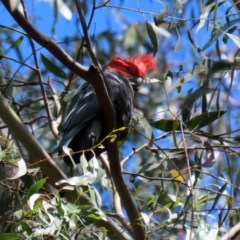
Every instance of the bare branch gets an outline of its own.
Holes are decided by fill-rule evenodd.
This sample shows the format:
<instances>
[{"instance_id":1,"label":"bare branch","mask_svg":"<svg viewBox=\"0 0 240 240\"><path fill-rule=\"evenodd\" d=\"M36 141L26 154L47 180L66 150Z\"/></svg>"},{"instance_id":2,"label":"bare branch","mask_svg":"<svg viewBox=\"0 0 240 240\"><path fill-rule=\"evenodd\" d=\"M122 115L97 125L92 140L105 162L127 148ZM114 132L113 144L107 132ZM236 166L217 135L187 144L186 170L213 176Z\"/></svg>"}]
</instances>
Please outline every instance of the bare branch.
<instances>
[{"instance_id":1,"label":"bare branch","mask_svg":"<svg viewBox=\"0 0 240 240\"><path fill-rule=\"evenodd\" d=\"M240 232L240 223L238 223L228 231L221 239L222 240L229 240L233 237L238 233Z\"/></svg>"},{"instance_id":2,"label":"bare branch","mask_svg":"<svg viewBox=\"0 0 240 240\"><path fill-rule=\"evenodd\" d=\"M15 140L23 145L27 152L30 162L35 162L41 159L46 159L49 161L44 161L39 165L44 175L49 177L49 182L54 186L56 181L66 178L65 174L59 169L55 163L48 154L41 146L33 136L27 130L23 123L9 105L6 99L5 99L0 92L0 116L7 125L12 135Z\"/></svg>"},{"instance_id":3,"label":"bare branch","mask_svg":"<svg viewBox=\"0 0 240 240\"><path fill-rule=\"evenodd\" d=\"M10 4L8 0L3 0L2 2L8 11L19 25L27 32L30 37L44 47L51 53L68 68L79 76L86 80L92 84L95 90L97 96L102 107L107 128L107 132L111 132L115 127L115 117L112 105L109 98L103 79L102 74L99 74L98 68L91 67L88 69L76 62L64 51L53 40L37 31L34 26L31 25L17 9L11 10ZM139 214L128 189L125 183L122 175L119 157L118 150L116 142L112 143L106 140L106 146L110 164L111 173L117 190L121 198L122 203L125 208L132 226L134 235L137 240L146 239L145 233L140 214ZM94 56L91 56L93 60L94 60ZM97 63L94 61L95 65ZM29 145L26 146L29 148Z\"/></svg>"},{"instance_id":4,"label":"bare branch","mask_svg":"<svg viewBox=\"0 0 240 240\"><path fill-rule=\"evenodd\" d=\"M117 196L120 196L122 204L126 210L129 219L132 227L132 233L137 240L146 239L146 234L143 225L141 216L138 211L134 203L129 190L123 179L122 171L120 162L119 153L116 142L112 143L110 141L106 141L105 145L107 149L107 152L110 166L110 170L113 181L114 184L118 193ZM93 62L98 68L104 80L103 73L99 63L92 49L90 38L88 34L87 24L86 23L80 3L78 0L75 0L76 4L82 26L86 42L86 46L89 52ZM104 119L107 124L106 126L112 126L106 130L109 132L116 127L116 121L114 112L111 102L108 110L106 106L102 105L104 113ZM106 87L103 80L103 87L106 92ZM95 88L96 93L101 90ZM109 119L111 120L109 123Z\"/></svg>"}]
</instances>

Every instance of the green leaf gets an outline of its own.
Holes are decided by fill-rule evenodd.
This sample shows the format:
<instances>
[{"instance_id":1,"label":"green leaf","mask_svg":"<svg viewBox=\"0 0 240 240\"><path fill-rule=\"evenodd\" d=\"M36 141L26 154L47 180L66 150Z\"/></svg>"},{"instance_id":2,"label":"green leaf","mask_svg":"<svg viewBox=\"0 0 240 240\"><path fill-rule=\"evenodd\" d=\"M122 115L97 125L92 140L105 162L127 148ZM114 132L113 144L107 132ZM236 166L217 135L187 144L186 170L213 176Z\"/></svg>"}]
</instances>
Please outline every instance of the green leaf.
<instances>
[{"instance_id":1,"label":"green leaf","mask_svg":"<svg viewBox=\"0 0 240 240\"><path fill-rule=\"evenodd\" d=\"M152 24L151 24L147 22L146 23L147 31L152 44L153 45L154 55L154 57L157 52L158 50L158 39L156 34L153 28Z\"/></svg>"},{"instance_id":2,"label":"green leaf","mask_svg":"<svg viewBox=\"0 0 240 240\"><path fill-rule=\"evenodd\" d=\"M223 196L223 192L224 192L228 185L228 183L225 183L218 191L218 193L214 200L213 204L209 212L210 212L215 209L217 204L219 204L219 200L221 196L222 197Z\"/></svg>"},{"instance_id":3,"label":"green leaf","mask_svg":"<svg viewBox=\"0 0 240 240\"><path fill-rule=\"evenodd\" d=\"M1 233L0 235L0 239L3 240L20 240L21 239L17 234L13 233Z\"/></svg>"},{"instance_id":4,"label":"green leaf","mask_svg":"<svg viewBox=\"0 0 240 240\"><path fill-rule=\"evenodd\" d=\"M226 111L217 111L213 112L208 112L201 114L198 115L189 120L188 125L187 123L187 128L190 130L198 129L208 125L214 121L222 116Z\"/></svg>"},{"instance_id":5,"label":"green leaf","mask_svg":"<svg viewBox=\"0 0 240 240\"><path fill-rule=\"evenodd\" d=\"M205 25L211 10L216 4L214 1L213 3L203 8L202 12L199 18L200 20L199 24L196 30L197 33L204 25Z\"/></svg>"},{"instance_id":6,"label":"green leaf","mask_svg":"<svg viewBox=\"0 0 240 240\"><path fill-rule=\"evenodd\" d=\"M224 35L222 39L222 40L226 45L229 38L229 36L227 34L232 34L236 29L236 26L235 26L231 28L227 31L227 33L226 35L226 32Z\"/></svg>"},{"instance_id":7,"label":"green leaf","mask_svg":"<svg viewBox=\"0 0 240 240\"><path fill-rule=\"evenodd\" d=\"M42 54L41 53L41 58L43 63L48 71L52 72L55 75L62 78L67 78L67 77L66 73L62 70L62 68L57 66L50 60Z\"/></svg>"},{"instance_id":8,"label":"green leaf","mask_svg":"<svg viewBox=\"0 0 240 240\"><path fill-rule=\"evenodd\" d=\"M99 215L92 212L87 216L95 220L100 220L101 218Z\"/></svg>"},{"instance_id":9,"label":"green leaf","mask_svg":"<svg viewBox=\"0 0 240 240\"><path fill-rule=\"evenodd\" d=\"M239 49L240 47L240 38L238 36L228 33L225 34L235 43L235 44Z\"/></svg>"},{"instance_id":10,"label":"green leaf","mask_svg":"<svg viewBox=\"0 0 240 240\"><path fill-rule=\"evenodd\" d=\"M212 31L211 37L202 48L201 50L204 51L211 46L211 45L216 43L216 41L222 33L226 33L229 28L229 27L233 26L233 25L238 24L240 19L238 18L236 19L231 21L231 25L229 26L229 24L227 23L223 25L221 25L221 29L217 28L214 28L213 33ZM228 36L228 37L232 38L229 36Z\"/></svg>"},{"instance_id":11,"label":"green leaf","mask_svg":"<svg viewBox=\"0 0 240 240\"><path fill-rule=\"evenodd\" d=\"M179 26L180 28L181 23L177 22L176 23L174 22L169 21L165 20L160 21L160 19L158 22L158 18L154 18L154 21L155 25L168 30L176 30Z\"/></svg>"},{"instance_id":12,"label":"green leaf","mask_svg":"<svg viewBox=\"0 0 240 240\"><path fill-rule=\"evenodd\" d=\"M155 169L160 169L160 166L163 164L159 162L152 162L144 164L144 166L139 170L139 174L145 173L144 174L149 171L151 171Z\"/></svg>"},{"instance_id":13,"label":"green leaf","mask_svg":"<svg viewBox=\"0 0 240 240\"><path fill-rule=\"evenodd\" d=\"M23 36L20 36L16 41L15 40L11 46L11 48L17 48L22 42L24 38Z\"/></svg>"},{"instance_id":14,"label":"green leaf","mask_svg":"<svg viewBox=\"0 0 240 240\"><path fill-rule=\"evenodd\" d=\"M187 97L182 105L181 110L183 123L185 124L188 123L189 120L191 115L191 111L194 104L197 99L203 96L210 91L209 90L209 89L204 86L201 87L197 89L197 90L193 92L189 91Z\"/></svg>"},{"instance_id":15,"label":"green leaf","mask_svg":"<svg viewBox=\"0 0 240 240\"><path fill-rule=\"evenodd\" d=\"M27 192L26 197L27 200L34 194L39 192L40 188L46 183L47 179L48 178L43 178L33 184L29 189Z\"/></svg>"},{"instance_id":16,"label":"green leaf","mask_svg":"<svg viewBox=\"0 0 240 240\"><path fill-rule=\"evenodd\" d=\"M154 22L156 26L160 25L163 21L163 19L166 15L168 10L168 5L166 3L162 2L161 3L163 6L163 8L157 16L154 16Z\"/></svg>"},{"instance_id":17,"label":"green leaf","mask_svg":"<svg viewBox=\"0 0 240 240\"><path fill-rule=\"evenodd\" d=\"M153 139L153 135L152 128L147 120L143 115L143 113L135 109L134 108L133 114L133 118L132 116L133 122L133 124L136 125L137 129L140 129L141 132L143 130L145 134L144 135L146 139L151 140Z\"/></svg>"},{"instance_id":18,"label":"green leaf","mask_svg":"<svg viewBox=\"0 0 240 240\"><path fill-rule=\"evenodd\" d=\"M180 130L180 121L177 119L163 119L153 122L150 123L153 127L166 132L178 130Z\"/></svg>"}]
</instances>

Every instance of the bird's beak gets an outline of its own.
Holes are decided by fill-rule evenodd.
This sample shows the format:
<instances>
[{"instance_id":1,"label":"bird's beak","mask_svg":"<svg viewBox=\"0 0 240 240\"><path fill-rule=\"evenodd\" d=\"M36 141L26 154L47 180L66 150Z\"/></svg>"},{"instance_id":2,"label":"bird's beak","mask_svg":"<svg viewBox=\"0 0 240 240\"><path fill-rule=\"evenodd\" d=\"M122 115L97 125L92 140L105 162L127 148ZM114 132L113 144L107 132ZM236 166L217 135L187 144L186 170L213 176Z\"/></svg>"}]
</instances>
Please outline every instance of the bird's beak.
<instances>
[{"instance_id":1,"label":"bird's beak","mask_svg":"<svg viewBox=\"0 0 240 240\"><path fill-rule=\"evenodd\" d=\"M146 77L145 82L149 84L154 83L160 82L160 80L155 78L147 78Z\"/></svg>"},{"instance_id":2,"label":"bird's beak","mask_svg":"<svg viewBox=\"0 0 240 240\"><path fill-rule=\"evenodd\" d=\"M139 86L143 83L144 79L140 77L138 78L132 78L131 81L130 80L132 86L134 90L138 90Z\"/></svg>"}]
</instances>

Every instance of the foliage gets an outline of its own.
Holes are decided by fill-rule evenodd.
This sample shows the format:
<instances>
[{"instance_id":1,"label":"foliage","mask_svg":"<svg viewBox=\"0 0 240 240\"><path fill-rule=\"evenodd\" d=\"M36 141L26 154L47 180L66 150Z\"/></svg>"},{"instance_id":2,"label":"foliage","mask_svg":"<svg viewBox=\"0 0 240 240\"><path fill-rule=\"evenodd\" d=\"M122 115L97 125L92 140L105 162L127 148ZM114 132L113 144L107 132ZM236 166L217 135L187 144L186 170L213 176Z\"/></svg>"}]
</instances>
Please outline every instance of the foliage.
<instances>
[{"instance_id":1,"label":"foliage","mask_svg":"<svg viewBox=\"0 0 240 240\"><path fill-rule=\"evenodd\" d=\"M226 239L227 234L233 234L229 229L236 228L235 240L239 232L239 144L240 134L238 82L239 74L239 12L232 1L164 1L149 0L137 5L125 1L81 1L81 8L85 14L93 53L103 66L114 55L134 55L152 52L158 63L158 69L150 73L146 83L141 86L135 102L136 108L128 138L119 144L122 172L149 239L204 239L210 236L211 239ZM58 166L53 165L56 171L63 171L69 177L61 179L54 178L54 172L45 172L41 167L51 161L37 156L38 162L32 159L21 139L15 139L13 131L19 131L0 119L0 172L1 176L0 189L0 239L133 239L134 232L129 221L129 216L121 200L126 197L117 192L113 172L104 154L99 160L94 157L89 163L81 157L81 164L74 169L69 169L55 152L61 133L61 125L67 105L78 85L83 81L53 54L49 53L47 44L43 41L36 42L20 27L18 22L11 19L3 3L0 8L5 14L2 18L0 41L1 70L0 89L2 94L8 101L9 105L26 128L49 154ZM27 3L27 1L9 1L13 9L24 7L28 15L26 16L36 29L56 40L59 46L74 59L87 67L94 62L87 41L87 36L83 33L77 1L58 1L46 3ZM42 4L46 10L46 16L37 10ZM108 137L114 143L114 130ZM55 179L55 186L49 183L48 179ZM71 150L65 149L65 154L72 155ZM70 197L63 194L65 190L70 193ZM5 114L0 107L0 117ZM107 26L103 29L101 21Z\"/></svg>"}]
</instances>

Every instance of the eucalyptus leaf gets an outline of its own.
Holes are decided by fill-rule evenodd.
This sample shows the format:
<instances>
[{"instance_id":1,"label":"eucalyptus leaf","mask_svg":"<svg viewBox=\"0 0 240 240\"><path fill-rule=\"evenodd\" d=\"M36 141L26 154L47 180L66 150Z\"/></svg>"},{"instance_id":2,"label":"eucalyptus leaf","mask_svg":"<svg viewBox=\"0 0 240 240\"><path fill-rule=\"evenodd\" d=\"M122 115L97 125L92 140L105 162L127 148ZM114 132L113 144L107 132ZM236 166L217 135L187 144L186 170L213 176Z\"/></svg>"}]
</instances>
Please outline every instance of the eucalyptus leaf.
<instances>
[{"instance_id":1,"label":"eucalyptus leaf","mask_svg":"<svg viewBox=\"0 0 240 240\"><path fill-rule=\"evenodd\" d=\"M206 112L198 115L189 120L188 125L187 123L187 128L190 130L198 129L206 126L210 124L222 116L226 111L216 111L214 112Z\"/></svg>"},{"instance_id":2,"label":"eucalyptus leaf","mask_svg":"<svg viewBox=\"0 0 240 240\"><path fill-rule=\"evenodd\" d=\"M154 56L157 53L158 49L158 39L156 33L153 28L152 24L151 24L147 22L146 23L146 24L148 35L150 39L153 46Z\"/></svg>"},{"instance_id":3,"label":"eucalyptus leaf","mask_svg":"<svg viewBox=\"0 0 240 240\"><path fill-rule=\"evenodd\" d=\"M166 132L178 130L182 129L181 128L180 121L177 119L163 119L153 122L150 123L153 127Z\"/></svg>"},{"instance_id":4,"label":"eucalyptus leaf","mask_svg":"<svg viewBox=\"0 0 240 240\"><path fill-rule=\"evenodd\" d=\"M54 75L65 79L66 77L67 79L67 77L66 73L61 69L63 68L56 65L50 60L45 56L42 54L41 53L41 58L43 63L48 71L49 71L54 74Z\"/></svg>"},{"instance_id":5,"label":"eucalyptus leaf","mask_svg":"<svg viewBox=\"0 0 240 240\"><path fill-rule=\"evenodd\" d=\"M39 191L47 181L47 178L43 178L39 180L32 185L28 190L26 195L26 199L28 199L34 194L38 193Z\"/></svg>"},{"instance_id":6,"label":"eucalyptus leaf","mask_svg":"<svg viewBox=\"0 0 240 240\"><path fill-rule=\"evenodd\" d=\"M14 42L11 47L12 48L17 48L19 45L20 47L20 45L23 41L24 37L22 36L21 36L15 41Z\"/></svg>"},{"instance_id":7,"label":"eucalyptus leaf","mask_svg":"<svg viewBox=\"0 0 240 240\"><path fill-rule=\"evenodd\" d=\"M13 233L1 233L0 235L0 239L3 240L18 240L23 239L19 236L17 235L19 234Z\"/></svg>"}]
</instances>

